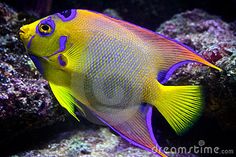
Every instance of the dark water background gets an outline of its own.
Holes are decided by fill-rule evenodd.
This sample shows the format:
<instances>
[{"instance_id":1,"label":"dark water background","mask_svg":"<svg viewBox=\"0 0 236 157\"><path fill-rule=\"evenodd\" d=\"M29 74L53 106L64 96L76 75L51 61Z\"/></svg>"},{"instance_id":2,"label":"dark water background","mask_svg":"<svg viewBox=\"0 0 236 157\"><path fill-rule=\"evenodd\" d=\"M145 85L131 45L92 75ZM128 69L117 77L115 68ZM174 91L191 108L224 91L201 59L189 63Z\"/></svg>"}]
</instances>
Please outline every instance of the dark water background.
<instances>
[{"instance_id":1,"label":"dark water background","mask_svg":"<svg viewBox=\"0 0 236 157\"><path fill-rule=\"evenodd\" d=\"M4 2L15 8L16 10L26 12L35 12L41 17L68 9L75 8L86 9L101 12L108 8L115 9L120 15L125 20L136 24L152 30L156 29L158 25L171 18L175 14L188 10L191 10L197 8L204 10L213 15L220 16L224 21L229 22L236 20L236 0L69 0L65 1L61 0L34 0L36 1L28 0L1 0Z\"/></svg>"}]
</instances>

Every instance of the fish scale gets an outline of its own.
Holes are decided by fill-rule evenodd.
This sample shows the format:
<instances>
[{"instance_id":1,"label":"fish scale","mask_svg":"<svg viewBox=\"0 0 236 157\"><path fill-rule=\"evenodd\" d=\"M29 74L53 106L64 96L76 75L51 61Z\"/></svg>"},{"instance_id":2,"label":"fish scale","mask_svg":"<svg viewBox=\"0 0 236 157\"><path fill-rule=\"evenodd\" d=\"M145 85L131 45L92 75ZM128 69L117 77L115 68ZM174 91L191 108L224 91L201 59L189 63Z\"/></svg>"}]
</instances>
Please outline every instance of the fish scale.
<instances>
[{"instance_id":1,"label":"fish scale","mask_svg":"<svg viewBox=\"0 0 236 157\"><path fill-rule=\"evenodd\" d=\"M107 37L104 35L94 37L96 38L89 43L89 45L86 63L84 67L84 71L86 71L88 79L93 81L97 83L92 85L99 88L96 88L101 90L95 93L108 93L102 96L100 95L97 97L103 97L99 99L100 100L106 101L106 99L113 100L109 97L104 97L106 95L111 95L113 94L116 98L116 95L120 96L124 95L130 97L124 99L132 99L132 95L134 95L130 92L139 91L134 94L141 96L141 92L140 79L138 80L137 77L140 73L141 69L140 70L141 66L136 66L141 64L142 61L139 61L139 59L135 59L134 52L129 46L127 46L116 39L112 39L111 37ZM120 58L117 64L113 61L118 52L119 56L120 54ZM105 82L111 85L104 90L101 86ZM109 106L116 105L120 105L115 102L109 101ZM96 45L99 40L95 39L99 38L102 44ZM115 90L120 89L116 87L121 85L121 92ZM106 79L108 76L109 78L112 74L112 80ZM121 78L126 78L122 81L117 81ZM123 108L125 104L127 105L129 103L126 103L121 105ZM124 74L124 68L126 68L126 72ZM109 69L114 69L111 73ZM127 81L129 80L137 80L139 81ZM93 103L101 103L96 101ZM97 69L98 66L101 69ZM134 90L130 91L130 88ZM92 47L96 46L96 48ZM97 81L93 80L97 79Z\"/></svg>"}]
</instances>

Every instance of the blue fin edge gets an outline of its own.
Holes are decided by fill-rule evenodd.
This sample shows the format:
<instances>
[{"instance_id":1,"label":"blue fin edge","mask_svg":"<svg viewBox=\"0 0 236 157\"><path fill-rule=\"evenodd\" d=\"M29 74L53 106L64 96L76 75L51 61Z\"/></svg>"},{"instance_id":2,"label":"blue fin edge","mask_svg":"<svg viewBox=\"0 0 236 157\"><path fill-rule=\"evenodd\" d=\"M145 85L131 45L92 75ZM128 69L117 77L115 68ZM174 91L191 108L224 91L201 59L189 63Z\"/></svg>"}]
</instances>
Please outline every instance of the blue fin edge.
<instances>
[{"instance_id":1,"label":"blue fin edge","mask_svg":"<svg viewBox=\"0 0 236 157\"><path fill-rule=\"evenodd\" d=\"M36 55L29 54L29 56L33 62L35 66L42 75L44 71L41 65L41 62L39 61L39 57L35 56Z\"/></svg>"},{"instance_id":2,"label":"blue fin edge","mask_svg":"<svg viewBox=\"0 0 236 157\"><path fill-rule=\"evenodd\" d=\"M176 70L181 66L187 64L188 63L192 63L197 61L188 60L184 60L186 61L182 61L175 64L170 67L167 71L163 79L160 79L159 73L164 71L160 71L157 76L157 80L162 84L165 84L169 79L174 72Z\"/></svg>"},{"instance_id":3,"label":"blue fin edge","mask_svg":"<svg viewBox=\"0 0 236 157\"><path fill-rule=\"evenodd\" d=\"M108 126L119 135L124 139L130 143L136 146L148 151L153 153L159 156L161 156L158 153L138 143L127 137L118 131L114 128L108 123L97 115L96 115L100 121L101 121ZM149 133L150 133L150 136L152 140L156 147L160 150L160 146L157 143L156 139L155 139L151 123L152 113L152 106L148 106L148 111L146 117L146 121Z\"/></svg>"}]
</instances>

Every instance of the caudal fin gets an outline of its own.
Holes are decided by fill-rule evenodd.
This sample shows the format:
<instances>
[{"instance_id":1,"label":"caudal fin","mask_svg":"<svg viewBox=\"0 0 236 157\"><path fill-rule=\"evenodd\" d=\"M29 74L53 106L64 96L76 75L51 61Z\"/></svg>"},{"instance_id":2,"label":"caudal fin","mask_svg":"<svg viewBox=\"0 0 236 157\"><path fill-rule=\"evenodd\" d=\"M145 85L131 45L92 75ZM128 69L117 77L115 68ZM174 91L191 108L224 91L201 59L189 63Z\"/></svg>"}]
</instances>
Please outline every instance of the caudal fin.
<instances>
[{"instance_id":1,"label":"caudal fin","mask_svg":"<svg viewBox=\"0 0 236 157\"><path fill-rule=\"evenodd\" d=\"M177 134L182 134L188 130L194 123L198 118L200 115L203 108L203 100L201 92L201 87L199 86L165 86L156 81L158 87L156 92L158 93L158 98L154 102L153 106L154 105L165 118L173 129L174 129Z\"/></svg>"}]
</instances>

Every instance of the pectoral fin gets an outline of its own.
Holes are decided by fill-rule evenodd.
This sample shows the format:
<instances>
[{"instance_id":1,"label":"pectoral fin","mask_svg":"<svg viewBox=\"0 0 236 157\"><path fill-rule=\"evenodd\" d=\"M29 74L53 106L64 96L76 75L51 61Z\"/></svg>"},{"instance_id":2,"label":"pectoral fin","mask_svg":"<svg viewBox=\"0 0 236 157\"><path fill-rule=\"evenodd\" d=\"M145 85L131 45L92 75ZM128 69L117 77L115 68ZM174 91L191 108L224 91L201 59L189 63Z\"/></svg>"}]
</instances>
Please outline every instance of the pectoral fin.
<instances>
[{"instance_id":1,"label":"pectoral fin","mask_svg":"<svg viewBox=\"0 0 236 157\"><path fill-rule=\"evenodd\" d=\"M51 88L53 93L58 101L62 107L63 107L75 118L79 121L79 120L76 115L74 111L75 111L75 106L78 107L82 114L85 116L85 113L83 109L79 106L74 98L70 93L70 90L62 86L59 86L49 82L49 84Z\"/></svg>"}]
</instances>

